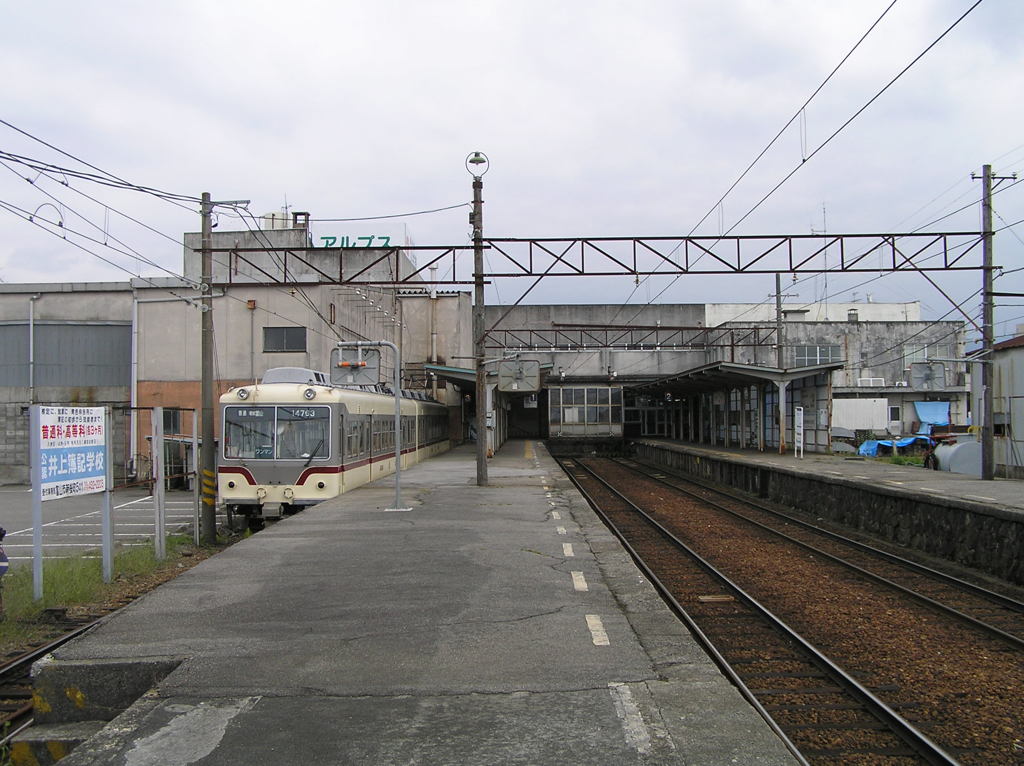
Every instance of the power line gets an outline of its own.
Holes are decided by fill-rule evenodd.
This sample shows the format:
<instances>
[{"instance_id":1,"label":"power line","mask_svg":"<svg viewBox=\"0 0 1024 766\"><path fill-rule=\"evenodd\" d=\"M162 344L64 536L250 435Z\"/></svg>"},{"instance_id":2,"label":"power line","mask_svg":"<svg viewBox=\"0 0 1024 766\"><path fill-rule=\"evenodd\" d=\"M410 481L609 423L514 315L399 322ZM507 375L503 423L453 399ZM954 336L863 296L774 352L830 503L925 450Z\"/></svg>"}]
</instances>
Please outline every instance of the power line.
<instances>
[{"instance_id":1,"label":"power line","mask_svg":"<svg viewBox=\"0 0 1024 766\"><path fill-rule=\"evenodd\" d=\"M140 192L171 202L186 209L191 209L180 202L193 200L193 198L164 191L154 188L126 182L111 180L96 174L83 172L0 150L0 156L10 161L21 165L35 171L40 174L49 174L58 173L66 178L71 177L88 181L112 188ZM33 179L26 178L30 183L34 183Z\"/></svg>"},{"instance_id":2,"label":"power line","mask_svg":"<svg viewBox=\"0 0 1024 766\"><path fill-rule=\"evenodd\" d=\"M467 202L439 208L397 214L344 218L312 218L310 222L352 222L376 220L400 218L437 213L464 207L470 207L472 203Z\"/></svg>"},{"instance_id":3,"label":"power line","mask_svg":"<svg viewBox=\"0 0 1024 766\"><path fill-rule=\"evenodd\" d=\"M862 106L824 141L795 167L752 207L725 231L723 236L729 234L766 201L808 162L823 149L908 71L971 13L984 0L976 0L973 5L969 8L938 37L921 52L881 89Z\"/></svg>"},{"instance_id":4,"label":"power line","mask_svg":"<svg viewBox=\"0 0 1024 766\"><path fill-rule=\"evenodd\" d=\"M0 119L1 124L95 171L101 175L119 183L107 185L119 185L126 188L147 192L178 204L175 200L183 201L200 202L199 198L165 192L148 187L138 186L85 161L74 155L56 146L5 120ZM62 172L85 176L89 176L88 180L94 180L102 182L99 178L90 174L81 174L77 171L71 171L55 166L51 166L47 163L41 163ZM3 152L7 156L18 161L29 159Z\"/></svg>"},{"instance_id":5,"label":"power line","mask_svg":"<svg viewBox=\"0 0 1024 766\"><path fill-rule=\"evenodd\" d=\"M761 151L718 200L691 229L688 236L693 234L696 230L726 198L775 144L788 128L805 112L806 108L817 95L828 83L894 6L898 0L893 0L828 75L817 87L801 106Z\"/></svg>"},{"instance_id":6,"label":"power line","mask_svg":"<svg viewBox=\"0 0 1024 766\"><path fill-rule=\"evenodd\" d=\"M137 276L123 266L112 260L51 229L38 222L38 217L19 207L0 199L0 207L14 215L25 220L52 235L61 238L70 245L81 250L118 269L127 273L133 277ZM69 231L86 240L99 244L123 255L132 255L118 250L78 232L70 230L65 227L60 227L65 232ZM169 289L155 283L149 278L139 276L136 277L153 287L164 289ZM172 295L188 302L193 302L193 299L178 295L170 290ZM44 219L45 223L52 225L56 225L49 221Z\"/></svg>"},{"instance_id":7,"label":"power line","mask_svg":"<svg viewBox=\"0 0 1024 766\"><path fill-rule=\"evenodd\" d=\"M152 279L132 274L128 269L96 252L72 240L61 237L59 233L42 225L35 220L30 220L31 214L24 210L4 201L0 200L0 209L4 209L16 216L32 223L43 230L66 241L70 245L138 279L155 289L165 290L174 297L190 305L198 305L199 297L181 295L169 287L155 283ZM292 324L305 327L303 321L282 314L263 307L258 307L258 310ZM246 300L225 292L221 297L240 303L246 303ZM336 339L314 328L307 328L315 334L330 340ZM185 278L181 277L182 281L189 282Z\"/></svg>"},{"instance_id":8,"label":"power line","mask_svg":"<svg viewBox=\"0 0 1024 766\"><path fill-rule=\"evenodd\" d=\"M256 226L255 230L250 226L244 214L240 216L243 223L254 238L268 248L265 252L269 255L273 262L284 271L283 264L278 261L279 257L273 249L273 245L267 236L263 233L253 215L246 211ZM301 300L320 320L325 326L330 328L335 336L334 340L341 340L340 334L331 324L328 318L324 316L322 312L312 299L307 294L301 286L297 286L294 293L290 290L285 292L297 300L296 294L301 296Z\"/></svg>"},{"instance_id":9,"label":"power line","mask_svg":"<svg viewBox=\"0 0 1024 766\"><path fill-rule=\"evenodd\" d=\"M687 236L691 236L716 208L720 208L723 201L765 155L799 116L804 113L805 109L817 95L827 84L889 12L898 0L893 0L882 13L805 101L803 104L783 126L718 200L691 229ZM636 293L640 285L648 281L648 276L641 280L637 280L634 287L612 319L614 321ZM680 275L674 279L655 296L647 301L645 305L650 305L669 289L682 276ZM637 312L630 321L636 320Z\"/></svg>"},{"instance_id":10,"label":"power line","mask_svg":"<svg viewBox=\"0 0 1024 766\"><path fill-rule=\"evenodd\" d=\"M167 269L144 255L120 239L114 236L79 212L59 198L51 194L36 184L32 184L34 188L48 198L61 205L64 210L68 211L98 231L102 232L105 236L126 248L136 259L144 262L148 265L163 271L174 277L182 276ZM106 242L101 242L64 226L65 230L76 234L93 242L109 247ZM0 160L1 165L20 178L20 174L6 163ZM115 252L126 253L111 247ZM103 205L108 210L113 209Z\"/></svg>"}]
</instances>

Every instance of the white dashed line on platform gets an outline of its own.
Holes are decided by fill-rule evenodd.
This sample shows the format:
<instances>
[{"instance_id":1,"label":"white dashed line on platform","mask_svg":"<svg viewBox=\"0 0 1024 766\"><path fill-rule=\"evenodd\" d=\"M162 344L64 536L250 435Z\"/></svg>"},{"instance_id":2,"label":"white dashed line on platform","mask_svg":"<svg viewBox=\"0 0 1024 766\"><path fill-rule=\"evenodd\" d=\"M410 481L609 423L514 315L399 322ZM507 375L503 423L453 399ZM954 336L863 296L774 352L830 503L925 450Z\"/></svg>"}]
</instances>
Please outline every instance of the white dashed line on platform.
<instances>
[{"instance_id":1,"label":"white dashed line on platform","mask_svg":"<svg viewBox=\"0 0 1024 766\"><path fill-rule=\"evenodd\" d=\"M595 646L606 646L610 645L609 638L604 628L601 618L597 615L588 614L585 618L592 637L592 641Z\"/></svg>"},{"instance_id":2,"label":"white dashed line on platform","mask_svg":"<svg viewBox=\"0 0 1024 766\"><path fill-rule=\"evenodd\" d=\"M566 557L574 557L573 544L569 543L562 543L563 555Z\"/></svg>"},{"instance_id":3,"label":"white dashed line on platform","mask_svg":"<svg viewBox=\"0 0 1024 766\"><path fill-rule=\"evenodd\" d=\"M652 744L651 735L629 687L625 683L611 682L608 686L616 712L621 721L624 734L627 741L639 754L646 755L650 753Z\"/></svg>"},{"instance_id":4,"label":"white dashed line on platform","mask_svg":"<svg viewBox=\"0 0 1024 766\"><path fill-rule=\"evenodd\" d=\"M572 571L571 573L574 589L578 592L585 592L589 590L589 588L582 571Z\"/></svg>"},{"instance_id":5,"label":"white dashed line on platform","mask_svg":"<svg viewBox=\"0 0 1024 766\"><path fill-rule=\"evenodd\" d=\"M557 511L552 511L551 514L551 518L554 520L560 520L561 516L559 512Z\"/></svg>"},{"instance_id":6,"label":"white dashed line on platform","mask_svg":"<svg viewBox=\"0 0 1024 766\"><path fill-rule=\"evenodd\" d=\"M559 535L566 535L567 533L566 529L564 526L560 526L556 528L556 530Z\"/></svg>"}]
</instances>

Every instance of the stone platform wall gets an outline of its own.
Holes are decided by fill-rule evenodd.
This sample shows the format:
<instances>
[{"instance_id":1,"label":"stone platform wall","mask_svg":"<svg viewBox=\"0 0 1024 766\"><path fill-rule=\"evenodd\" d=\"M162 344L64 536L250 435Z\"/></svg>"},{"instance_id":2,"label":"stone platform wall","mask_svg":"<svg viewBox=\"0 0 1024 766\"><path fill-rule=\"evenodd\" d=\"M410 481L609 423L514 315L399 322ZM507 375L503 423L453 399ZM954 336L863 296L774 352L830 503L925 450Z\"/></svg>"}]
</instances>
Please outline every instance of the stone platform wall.
<instances>
[{"instance_id":1,"label":"stone platform wall","mask_svg":"<svg viewBox=\"0 0 1024 766\"><path fill-rule=\"evenodd\" d=\"M647 462L662 465L688 475L725 485L882 539L972 568L1018 585L1024 585L1024 513L996 508L964 500L875 486L839 477L814 475L683 451L664 449L652 444L634 443L636 457Z\"/></svg>"}]
</instances>

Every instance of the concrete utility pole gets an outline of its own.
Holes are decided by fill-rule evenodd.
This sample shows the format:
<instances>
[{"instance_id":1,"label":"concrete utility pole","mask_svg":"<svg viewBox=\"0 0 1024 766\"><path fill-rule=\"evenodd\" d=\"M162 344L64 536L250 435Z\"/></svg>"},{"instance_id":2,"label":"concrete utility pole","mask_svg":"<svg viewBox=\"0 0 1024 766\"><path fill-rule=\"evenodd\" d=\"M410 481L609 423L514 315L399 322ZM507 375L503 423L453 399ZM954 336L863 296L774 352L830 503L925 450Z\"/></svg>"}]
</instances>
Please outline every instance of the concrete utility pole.
<instances>
[{"instance_id":1,"label":"concrete utility pole","mask_svg":"<svg viewBox=\"0 0 1024 766\"><path fill-rule=\"evenodd\" d=\"M778 369L784 369L783 324L783 297L781 285L781 274L777 272L775 276L776 288L775 298L776 300L776 365Z\"/></svg>"},{"instance_id":2,"label":"concrete utility pole","mask_svg":"<svg viewBox=\"0 0 1024 766\"><path fill-rule=\"evenodd\" d=\"M1023 297L1015 293L995 293L994 288L992 198L993 181L1016 180L1016 172L1010 176L992 176L992 165L984 165L982 175L972 174L972 179L982 179L982 194L983 258L982 263L983 279L982 302L982 352L975 361L980 362L982 387L982 416L981 435L982 455L981 478L987 480L995 479L993 382L994 312L994 295Z\"/></svg>"},{"instance_id":3,"label":"concrete utility pole","mask_svg":"<svg viewBox=\"0 0 1024 766\"><path fill-rule=\"evenodd\" d=\"M200 485L201 510L200 515L200 540L202 544L212 545L216 544L217 454L215 439L215 420L213 366L214 342L213 302L212 215L215 205L247 206L250 200L212 201L210 193L204 192L201 198L201 373L201 399L202 439L200 447L200 465L196 475Z\"/></svg>"},{"instance_id":4,"label":"concrete utility pole","mask_svg":"<svg viewBox=\"0 0 1024 766\"><path fill-rule=\"evenodd\" d=\"M201 417L202 423L201 470L196 477L200 480L202 505L200 519L202 545L214 545L216 541L216 467L217 463L214 421L213 345L212 260L212 205L210 192L203 192L201 206L201 366Z\"/></svg>"},{"instance_id":5,"label":"concrete utility pole","mask_svg":"<svg viewBox=\"0 0 1024 766\"><path fill-rule=\"evenodd\" d=\"M484 486L488 484L487 458L488 444L487 417L487 396L485 354L484 282L482 198L482 176L488 168L488 159L480 152L473 152L467 159L467 167L473 177L473 210L471 216L474 250L474 300L472 329L474 342L476 418L476 444L477 486Z\"/></svg>"},{"instance_id":6,"label":"concrete utility pole","mask_svg":"<svg viewBox=\"0 0 1024 766\"><path fill-rule=\"evenodd\" d=\"M983 263L982 322L982 362L981 366L983 419L981 433L982 455L982 479L991 481L995 475L993 418L994 414L992 385L993 371L994 320L993 297L993 230L991 197L992 187L992 165L984 165L982 176Z\"/></svg>"}]
</instances>

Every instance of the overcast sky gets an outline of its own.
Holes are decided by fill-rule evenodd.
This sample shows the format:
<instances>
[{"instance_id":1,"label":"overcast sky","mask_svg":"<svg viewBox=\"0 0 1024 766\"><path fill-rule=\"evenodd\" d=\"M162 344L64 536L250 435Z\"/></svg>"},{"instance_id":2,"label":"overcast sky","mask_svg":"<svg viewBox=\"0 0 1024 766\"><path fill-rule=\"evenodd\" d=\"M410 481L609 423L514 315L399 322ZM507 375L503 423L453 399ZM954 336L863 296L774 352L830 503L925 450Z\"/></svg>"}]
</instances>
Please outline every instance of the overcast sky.
<instances>
[{"instance_id":1,"label":"overcast sky","mask_svg":"<svg viewBox=\"0 0 1024 766\"><path fill-rule=\"evenodd\" d=\"M193 197L207 190L220 200L248 199L254 215L289 206L320 219L382 216L461 205L473 198L465 156L480 149L491 159L484 185L486 235L498 237L668 236L695 233L716 235L729 229L787 174L802 165L794 176L732 231L736 234L906 232L980 199L980 189L970 174L990 162L999 176L1024 171L1024 2L986 0L824 148L802 162L974 4L974 0L900 0L780 139L717 209L723 194L881 15L891 0L692 0L457 2L252 2L89 2L37 0L4 8L0 119L98 168L136 184ZM200 227L195 204L178 206L151 196L30 171L7 160L0 168L0 202L37 215L40 226L0 209L0 279L9 282L114 280L181 272L181 233ZM775 278L766 275L645 280L549 278L525 302L730 302L766 300ZM313 236L407 236L420 246L469 243L468 207L426 215L350 223L316 221ZM831 300L921 301L927 318L959 318L946 298L922 277L831 274L826 283ZM80 170L89 168L2 124L0 150ZM1024 267L1024 224L996 235L996 261L1007 272ZM1024 219L1024 188L1006 185L995 198L996 228ZM46 232L56 215L58 206L68 231L90 232L100 243L71 238L122 267L118 269ZM952 299L963 301L981 288L980 272L961 272L936 278ZM997 335L1006 338L1024 318L1024 300L1002 299ZM827 287L821 276L786 286L790 302L819 301ZM930 227L934 231L978 230L977 204ZM503 280L488 290L487 302L513 302L530 284L525 280ZM116 238L161 266L164 271L112 251ZM1024 271L1000 277L996 290L1024 292ZM219 229L243 228L238 219L221 214ZM976 296L964 307L978 315Z\"/></svg>"}]
</instances>

